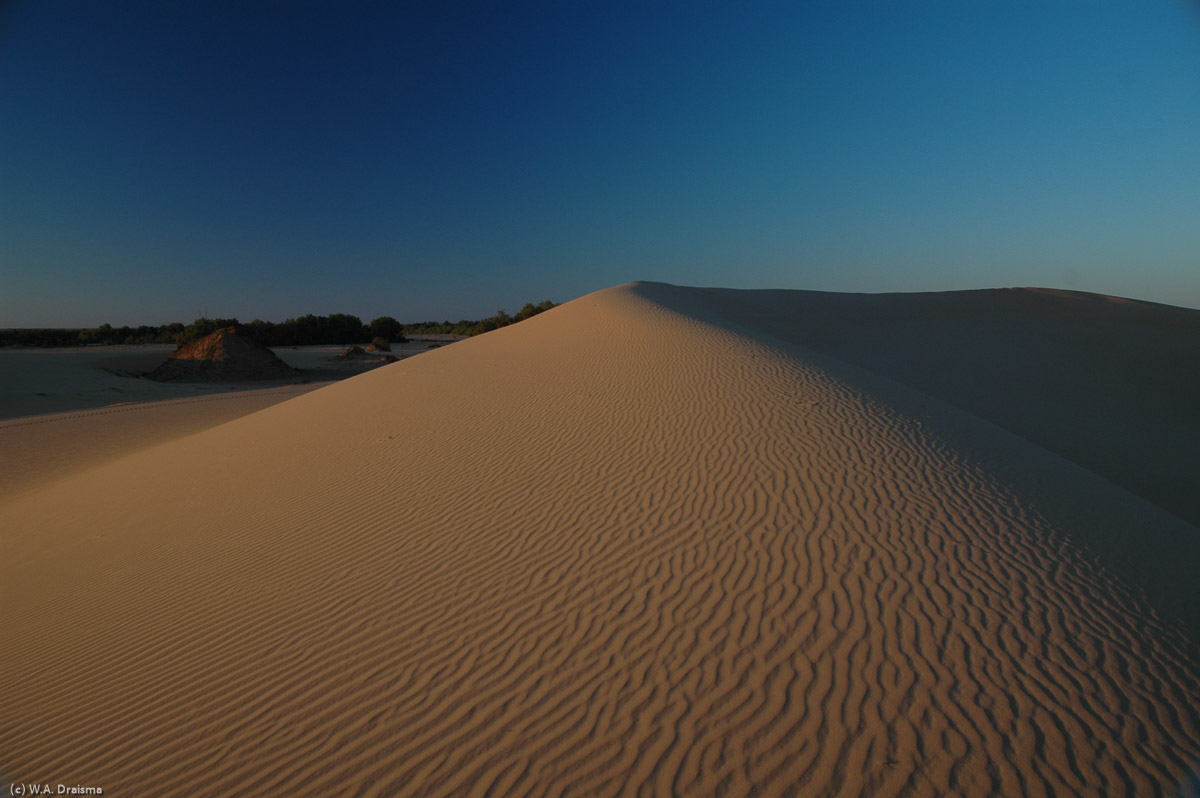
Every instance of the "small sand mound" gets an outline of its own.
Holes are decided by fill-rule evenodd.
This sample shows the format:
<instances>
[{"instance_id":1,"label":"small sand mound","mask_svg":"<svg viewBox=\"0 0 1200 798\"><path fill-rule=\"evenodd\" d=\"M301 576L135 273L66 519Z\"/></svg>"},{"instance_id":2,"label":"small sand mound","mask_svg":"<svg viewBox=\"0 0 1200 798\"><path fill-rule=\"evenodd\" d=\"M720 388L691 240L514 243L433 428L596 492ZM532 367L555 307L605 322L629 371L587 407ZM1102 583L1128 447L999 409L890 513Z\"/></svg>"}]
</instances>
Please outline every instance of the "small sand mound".
<instances>
[{"instance_id":1,"label":"small sand mound","mask_svg":"<svg viewBox=\"0 0 1200 798\"><path fill-rule=\"evenodd\" d=\"M380 337L376 337L373 341L366 349L367 352L392 352L390 342Z\"/></svg>"},{"instance_id":2,"label":"small sand mound","mask_svg":"<svg viewBox=\"0 0 1200 798\"><path fill-rule=\"evenodd\" d=\"M149 375L151 379L162 381L210 381L266 379L293 375L295 371L265 346L229 327L218 330L203 338L180 347L168 360Z\"/></svg>"},{"instance_id":3,"label":"small sand mound","mask_svg":"<svg viewBox=\"0 0 1200 798\"><path fill-rule=\"evenodd\" d=\"M337 361L356 361L366 363L388 363L395 362L398 358L392 355L388 354L377 356L372 356L372 354L380 351L373 345L369 346L366 350L356 345L348 348L339 354L334 360Z\"/></svg>"}]
</instances>

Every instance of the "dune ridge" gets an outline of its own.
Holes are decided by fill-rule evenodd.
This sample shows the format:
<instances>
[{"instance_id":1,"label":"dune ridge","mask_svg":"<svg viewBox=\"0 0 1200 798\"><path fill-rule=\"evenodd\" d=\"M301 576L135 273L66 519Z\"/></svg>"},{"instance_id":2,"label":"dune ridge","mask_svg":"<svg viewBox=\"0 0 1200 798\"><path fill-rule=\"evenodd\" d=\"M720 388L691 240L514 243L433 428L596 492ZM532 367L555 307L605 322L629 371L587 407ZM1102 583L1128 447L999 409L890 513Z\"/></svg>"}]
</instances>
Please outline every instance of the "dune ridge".
<instances>
[{"instance_id":1,"label":"dune ridge","mask_svg":"<svg viewBox=\"0 0 1200 798\"><path fill-rule=\"evenodd\" d=\"M1200 742L1200 693L1186 584L1147 585L1106 567L1093 553L1124 534L1184 539L1195 528L1063 460L972 417L830 358L734 330L682 289L636 283L587 296L512 327L383 368L0 502L0 523L11 565L0 587L0 773L11 780L99 784L112 794L402 794L1155 795L1194 785Z\"/></svg>"}]
</instances>

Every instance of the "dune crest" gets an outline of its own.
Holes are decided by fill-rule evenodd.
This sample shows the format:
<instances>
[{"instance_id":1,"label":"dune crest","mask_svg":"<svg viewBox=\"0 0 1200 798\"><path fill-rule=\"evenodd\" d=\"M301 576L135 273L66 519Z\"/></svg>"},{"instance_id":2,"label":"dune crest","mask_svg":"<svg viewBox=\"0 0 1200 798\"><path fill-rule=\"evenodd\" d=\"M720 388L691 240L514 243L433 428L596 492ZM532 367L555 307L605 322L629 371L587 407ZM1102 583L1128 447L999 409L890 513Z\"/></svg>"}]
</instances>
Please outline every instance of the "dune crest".
<instances>
[{"instance_id":1,"label":"dune crest","mask_svg":"<svg viewBox=\"0 0 1200 798\"><path fill-rule=\"evenodd\" d=\"M513 326L368 373L0 503L0 527L11 564L0 587L0 773L15 782L95 783L111 794L507 794L1100 795L1165 793L1194 778L1200 747L1200 662L1184 585L1149 586L1107 568L1092 552L1122 535L1188 536L1196 528L1019 438L887 380L797 347L740 333L694 292L635 283L590 295Z\"/></svg>"}]
</instances>

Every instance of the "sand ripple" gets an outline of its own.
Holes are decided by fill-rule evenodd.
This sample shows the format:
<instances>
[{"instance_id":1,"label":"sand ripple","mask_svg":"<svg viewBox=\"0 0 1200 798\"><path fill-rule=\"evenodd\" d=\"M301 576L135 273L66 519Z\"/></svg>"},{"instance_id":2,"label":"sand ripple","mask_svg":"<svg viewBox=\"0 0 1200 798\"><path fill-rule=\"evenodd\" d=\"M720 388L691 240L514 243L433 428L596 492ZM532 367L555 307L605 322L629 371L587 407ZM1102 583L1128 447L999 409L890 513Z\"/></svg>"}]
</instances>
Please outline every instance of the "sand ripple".
<instances>
[{"instance_id":1,"label":"sand ripple","mask_svg":"<svg viewBox=\"0 0 1200 798\"><path fill-rule=\"evenodd\" d=\"M1187 625L1102 565L1089 541L1180 522L981 422L830 360L720 327L666 287L631 285L591 295L518 325L352 379L0 504L9 568L0 587L0 772L11 781L96 784L115 795L596 795L1157 795L1179 789L1200 754L1199 651Z\"/></svg>"}]
</instances>

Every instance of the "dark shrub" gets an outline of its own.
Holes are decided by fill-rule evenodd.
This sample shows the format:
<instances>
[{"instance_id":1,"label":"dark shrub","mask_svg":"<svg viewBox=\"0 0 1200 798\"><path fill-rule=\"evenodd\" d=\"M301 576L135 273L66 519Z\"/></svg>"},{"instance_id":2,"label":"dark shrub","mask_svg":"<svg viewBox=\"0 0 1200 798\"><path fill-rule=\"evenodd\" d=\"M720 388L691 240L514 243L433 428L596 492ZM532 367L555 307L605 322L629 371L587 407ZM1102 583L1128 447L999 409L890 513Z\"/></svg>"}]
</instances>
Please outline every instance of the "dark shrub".
<instances>
[{"instance_id":1,"label":"dark shrub","mask_svg":"<svg viewBox=\"0 0 1200 798\"><path fill-rule=\"evenodd\" d=\"M403 334L403 326L395 318L388 316L384 316L372 320L369 326L369 330L372 336L385 339L390 342L401 343L405 342Z\"/></svg>"}]
</instances>

